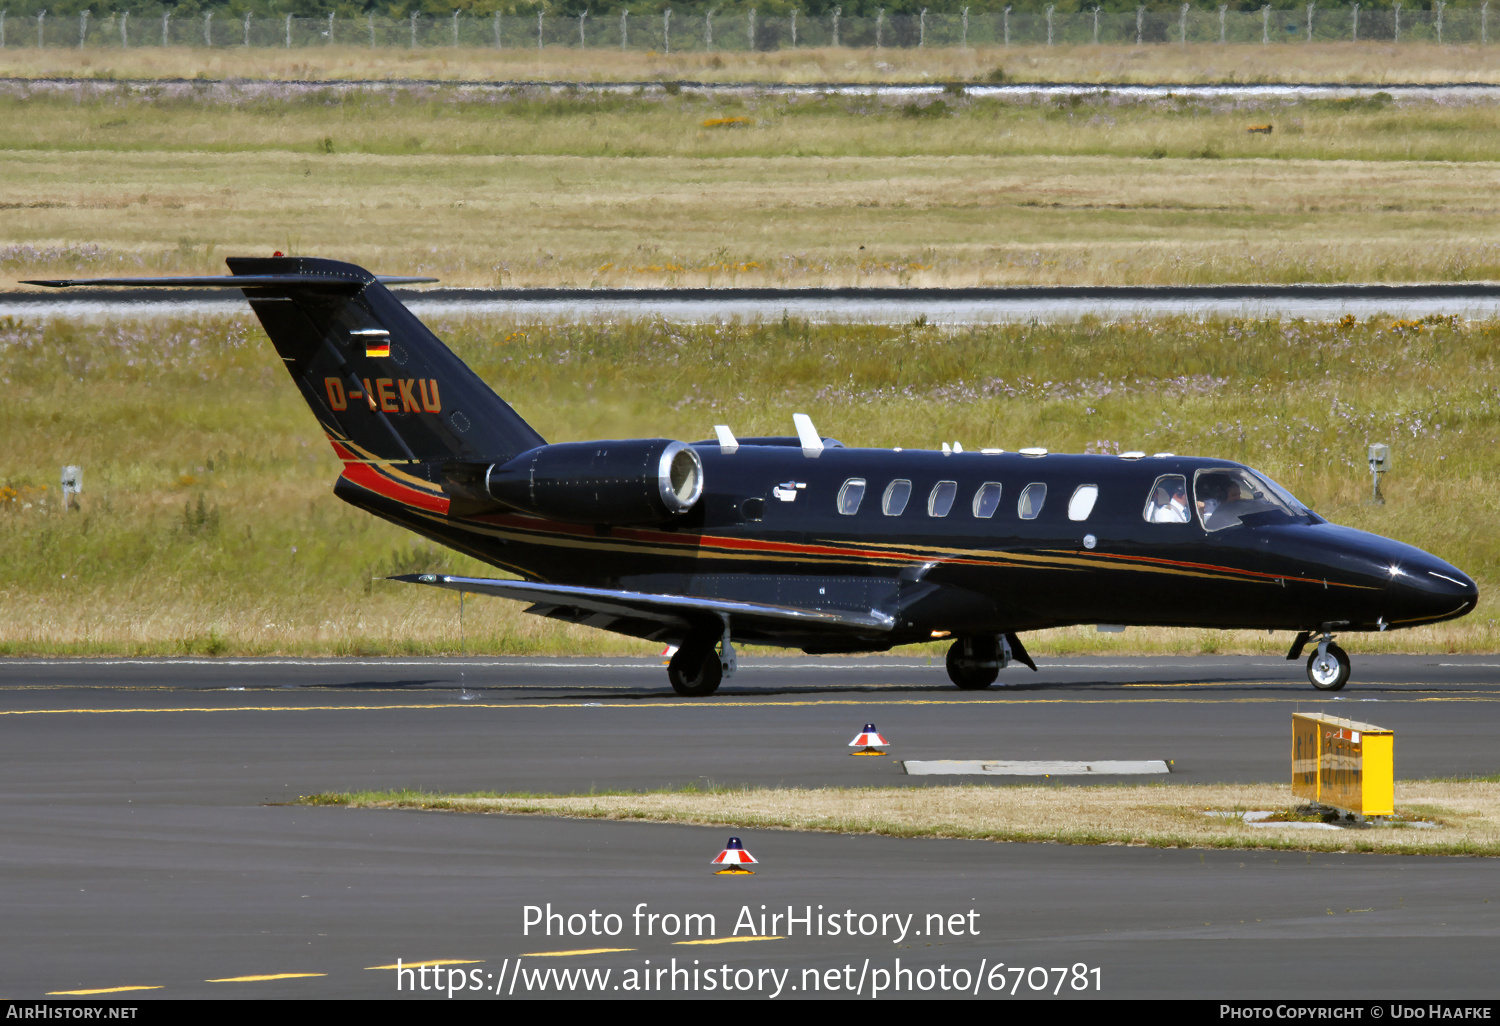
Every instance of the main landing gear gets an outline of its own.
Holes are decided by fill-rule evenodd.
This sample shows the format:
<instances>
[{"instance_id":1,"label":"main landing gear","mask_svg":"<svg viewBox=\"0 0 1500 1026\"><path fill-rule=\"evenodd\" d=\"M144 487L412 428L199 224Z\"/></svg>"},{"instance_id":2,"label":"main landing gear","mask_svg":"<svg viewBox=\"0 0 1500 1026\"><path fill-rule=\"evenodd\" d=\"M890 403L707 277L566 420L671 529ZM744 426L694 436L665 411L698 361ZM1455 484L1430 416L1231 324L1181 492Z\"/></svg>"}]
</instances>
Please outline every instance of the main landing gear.
<instances>
[{"instance_id":1,"label":"main landing gear","mask_svg":"<svg viewBox=\"0 0 1500 1026\"><path fill-rule=\"evenodd\" d=\"M1333 643L1333 634L1325 629L1318 638L1316 650L1308 657L1306 666L1309 681L1315 688L1325 691L1337 691L1343 688L1350 678L1351 663L1348 655L1341 647ZM1296 637L1287 658L1292 661L1298 658L1312 636L1311 632L1300 632Z\"/></svg>"},{"instance_id":2,"label":"main landing gear","mask_svg":"<svg viewBox=\"0 0 1500 1026\"><path fill-rule=\"evenodd\" d=\"M999 672L1013 660L1036 670L1035 665L1014 633L996 635L967 635L958 637L949 649L946 660L947 671L951 681L961 690L981 690L989 687L997 678Z\"/></svg>"},{"instance_id":3,"label":"main landing gear","mask_svg":"<svg viewBox=\"0 0 1500 1026\"><path fill-rule=\"evenodd\" d=\"M695 634L684 640L668 664L668 679L677 694L688 697L703 697L715 693L723 679L733 675L737 667L737 657L731 641L727 619L722 638L715 638L711 633Z\"/></svg>"}]
</instances>

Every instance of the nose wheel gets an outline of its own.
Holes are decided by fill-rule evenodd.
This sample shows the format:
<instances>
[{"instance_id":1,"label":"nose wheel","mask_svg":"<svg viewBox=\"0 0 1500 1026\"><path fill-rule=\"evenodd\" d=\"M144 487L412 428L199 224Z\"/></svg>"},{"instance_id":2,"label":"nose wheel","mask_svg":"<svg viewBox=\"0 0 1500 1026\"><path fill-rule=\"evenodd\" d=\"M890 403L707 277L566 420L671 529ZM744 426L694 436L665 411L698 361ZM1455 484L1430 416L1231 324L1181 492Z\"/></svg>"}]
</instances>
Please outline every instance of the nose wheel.
<instances>
[{"instance_id":1,"label":"nose wheel","mask_svg":"<svg viewBox=\"0 0 1500 1026\"><path fill-rule=\"evenodd\" d=\"M1325 641L1309 657L1307 663L1307 675L1314 688L1325 691L1338 691L1344 687L1350 676L1351 664L1347 653L1338 645Z\"/></svg>"}]
</instances>

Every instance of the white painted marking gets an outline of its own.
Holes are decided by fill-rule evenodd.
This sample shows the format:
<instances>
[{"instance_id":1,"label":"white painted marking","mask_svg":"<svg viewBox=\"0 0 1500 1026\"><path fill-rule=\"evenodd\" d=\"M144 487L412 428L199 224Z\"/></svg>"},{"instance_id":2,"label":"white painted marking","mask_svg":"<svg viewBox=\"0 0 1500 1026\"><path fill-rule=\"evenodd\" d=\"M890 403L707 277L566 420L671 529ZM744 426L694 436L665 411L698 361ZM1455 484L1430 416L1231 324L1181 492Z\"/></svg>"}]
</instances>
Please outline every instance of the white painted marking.
<instances>
[{"instance_id":1,"label":"white painted marking","mask_svg":"<svg viewBox=\"0 0 1500 1026\"><path fill-rule=\"evenodd\" d=\"M986 775L1031 776L1118 775L1165 774L1171 772L1163 760L1114 760L1080 761L1050 760L1034 761L990 760L933 760L927 761L909 760L902 763L907 775Z\"/></svg>"}]
</instances>

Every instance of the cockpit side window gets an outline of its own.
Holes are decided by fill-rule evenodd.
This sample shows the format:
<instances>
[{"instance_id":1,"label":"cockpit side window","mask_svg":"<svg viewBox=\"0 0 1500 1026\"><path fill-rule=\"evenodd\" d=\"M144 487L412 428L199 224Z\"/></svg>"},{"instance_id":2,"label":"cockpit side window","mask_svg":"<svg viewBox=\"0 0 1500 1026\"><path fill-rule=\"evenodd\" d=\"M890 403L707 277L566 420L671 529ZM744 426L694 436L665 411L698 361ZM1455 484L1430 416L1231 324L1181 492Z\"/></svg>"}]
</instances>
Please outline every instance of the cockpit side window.
<instances>
[{"instance_id":1,"label":"cockpit side window","mask_svg":"<svg viewBox=\"0 0 1500 1026\"><path fill-rule=\"evenodd\" d=\"M1246 468L1229 467L1204 469L1197 472L1194 482L1194 500L1205 530L1212 532L1242 524L1253 525L1304 519L1309 512L1279 486L1273 486Z\"/></svg>"},{"instance_id":2,"label":"cockpit side window","mask_svg":"<svg viewBox=\"0 0 1500 1026\"><path fill-rule=\"evenodd\" d=\"M952 508L957 492L957 483L953 481L939 481L934 487L929 497L928 506L928 515L934 517L946 517Z\"/></svg>"},{"instance_id":3,"label":"cockpit side window","mask_svg":"<svg viewBox=\"0 0 1500 1026\"><path fill-rule=\"evenodd\" d=\"M888 516L898 516L902 514L908 502L912 489L911 480L897 479L891 482L885 491L882 502L883 513Z\"/></svg>"},{"instance_id":4,"label":"cockpit side window","mask_svg":"<svg viewBox=\"0 0 1500 1026\"><path fill-rule=\"evenodd\" d=\"M1045 500L1047 488L1046 483L1031 483L1026 486L1018 500L1018 516L1024 520L1034 519L1040 514Z\"/></svg>"},{"instance_id":5,"label":"cockpit side window","mask_svg":"<svg viewBox=\"0 0 1500 1026\"><path fill-rule=\"evenodd\" d=\"M998 482L984 482L976 492L972 503L973 517L987 519L992 518L998 508L1002 492L1002 485Z\"/></svg>"},{"instance_id":6,"label":"cockpit side window","mask_svg":"<svg viewBox=\"0 0 1500 1026\"><path fill-rule=\"evenodd\" d=\"M857 513L866 489L866 479L851 478L844 483L838 495L837 503L840 514L847 515L853 515Z\"/></svg>"},{"instance_id":7,"label":"cockpit side window","mask_svg":"<svg viewBox=\"0 0 1500 1026\"><path fill-rule=\"evenodd\" d=\"M1158 477L1150 489L1143 512L1143 518L1149 523L1188 523L1191 519L1185 475L1169 474Z\"/></svg>"}]
</instances>

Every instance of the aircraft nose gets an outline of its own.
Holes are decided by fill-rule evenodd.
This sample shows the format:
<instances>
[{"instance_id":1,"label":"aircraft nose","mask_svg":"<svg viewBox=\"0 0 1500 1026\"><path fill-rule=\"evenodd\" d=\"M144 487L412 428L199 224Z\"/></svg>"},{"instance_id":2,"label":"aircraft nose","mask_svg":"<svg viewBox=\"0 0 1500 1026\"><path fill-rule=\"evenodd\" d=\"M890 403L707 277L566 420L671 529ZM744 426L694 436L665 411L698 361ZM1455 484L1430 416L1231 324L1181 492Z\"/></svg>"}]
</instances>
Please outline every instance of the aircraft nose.
<instances>
[{"instance_id":1,"label":"aircraft nose","mask_svg":"<svg viewBox=\"0 0 1500 1026\"><path fill-rule=\"evenodd\" d=\"M1403 618L1438 619L1461 615L1472 610L1477 602L1478 590L1474 581L1460 570L1442 561L1430 557L1422 560L1410 560L1403 563L1393 563L1390 572L1392 589L1402 598Z\"/></svg>"}]
</instances>

